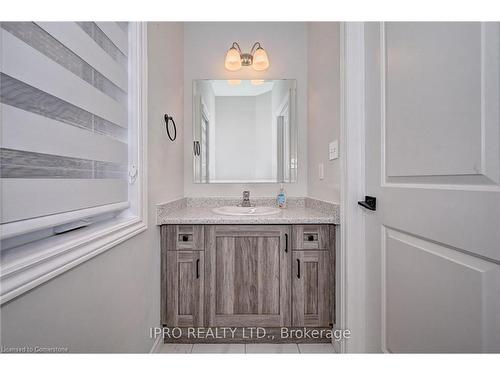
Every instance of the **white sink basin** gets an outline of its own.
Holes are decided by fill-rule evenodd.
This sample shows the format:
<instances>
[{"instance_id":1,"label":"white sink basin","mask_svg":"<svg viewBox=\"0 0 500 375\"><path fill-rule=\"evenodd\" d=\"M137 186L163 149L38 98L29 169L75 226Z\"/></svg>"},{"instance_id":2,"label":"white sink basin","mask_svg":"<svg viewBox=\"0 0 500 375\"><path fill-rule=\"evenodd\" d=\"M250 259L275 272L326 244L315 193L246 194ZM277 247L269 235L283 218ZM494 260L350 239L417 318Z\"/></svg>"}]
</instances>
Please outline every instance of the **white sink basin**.
<instances>
[{"instance_id":1,"label":"white sink basin","mask_svg":"<svg viewBox=\"0 0 500 375\"><path fill-rule=\"evenodd\" d=\"M250 207L228 206L221 207L212 208L212 212L223 215L238 216L250 216L271 215L280 213L280 209L275 207Z\"/></svg>"}]
</instances>

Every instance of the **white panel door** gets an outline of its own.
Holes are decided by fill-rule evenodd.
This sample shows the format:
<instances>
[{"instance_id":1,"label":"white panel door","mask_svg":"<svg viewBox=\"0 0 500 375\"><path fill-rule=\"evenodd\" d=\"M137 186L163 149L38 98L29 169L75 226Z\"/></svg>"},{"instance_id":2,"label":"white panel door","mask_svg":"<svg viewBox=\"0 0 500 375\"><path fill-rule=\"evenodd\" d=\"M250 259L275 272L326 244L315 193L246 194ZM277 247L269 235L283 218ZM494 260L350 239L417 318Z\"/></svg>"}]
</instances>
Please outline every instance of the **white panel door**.
<instances>
[{"instance_id":1,"label":"white panel door","mask_svg":"<svg viewBox=\"0 0 500 375\"><path fill-rule=\"evenodd\" d=\"M370 23L365 25L366 119L365 139L366 177L366 194L377 196L377 211L365 211L366 247L367 343L369 351L408 352L500 352L500 196L499 53L500 29L498 23L401 23Z\"/></svg>"}]
</instances>

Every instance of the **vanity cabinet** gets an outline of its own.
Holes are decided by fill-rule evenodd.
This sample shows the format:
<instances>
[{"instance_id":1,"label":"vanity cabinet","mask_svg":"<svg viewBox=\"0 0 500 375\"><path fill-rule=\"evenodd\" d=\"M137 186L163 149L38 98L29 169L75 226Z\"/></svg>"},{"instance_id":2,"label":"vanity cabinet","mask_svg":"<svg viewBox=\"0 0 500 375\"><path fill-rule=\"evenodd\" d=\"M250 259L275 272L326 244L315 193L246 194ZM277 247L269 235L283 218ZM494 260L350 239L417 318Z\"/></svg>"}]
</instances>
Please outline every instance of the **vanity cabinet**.
<instances>
[{"instance_id":1,"label":"vanity cabinet","mask_svg":"<svg viewBox=\"0 0 500 375\"><path fill-rule=\"evenodd\" d=\"M324 328L331 327L335 320L335 225L161 225L162 266L161 289L162 324L171 327L319 327Z\"/></svg>"}]
</instances>

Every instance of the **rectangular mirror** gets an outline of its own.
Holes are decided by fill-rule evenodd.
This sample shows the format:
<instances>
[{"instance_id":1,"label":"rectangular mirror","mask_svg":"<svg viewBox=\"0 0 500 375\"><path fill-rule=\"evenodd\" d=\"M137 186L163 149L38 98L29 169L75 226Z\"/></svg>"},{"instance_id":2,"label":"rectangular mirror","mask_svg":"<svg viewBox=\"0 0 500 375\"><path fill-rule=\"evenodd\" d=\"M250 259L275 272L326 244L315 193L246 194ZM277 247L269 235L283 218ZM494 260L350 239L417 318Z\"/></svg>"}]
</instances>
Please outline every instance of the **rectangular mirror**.
<instances>
[{"instance_id":1,"label":"rectangular mirror","mask_svg":"<svg viewBox=\"0 0 500 375\"><path fill-rule=\"evenodd\" d=\"M193 84L193 174L195 183L257 183L296 182L297 176L297 129L295 112L296 104L296 80L195 80Z\"/></svg>"}]
</instances>

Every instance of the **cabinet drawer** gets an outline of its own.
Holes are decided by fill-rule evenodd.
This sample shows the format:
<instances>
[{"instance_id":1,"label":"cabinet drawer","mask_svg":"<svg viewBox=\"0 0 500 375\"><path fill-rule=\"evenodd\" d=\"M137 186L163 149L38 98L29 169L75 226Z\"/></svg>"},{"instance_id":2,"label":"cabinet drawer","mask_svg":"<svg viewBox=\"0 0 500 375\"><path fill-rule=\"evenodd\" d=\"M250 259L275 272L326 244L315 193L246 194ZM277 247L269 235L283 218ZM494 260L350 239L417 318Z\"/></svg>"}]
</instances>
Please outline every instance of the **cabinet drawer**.
<instances>
[{"instance_id":1,"label":"cabinet drawer","mask_svg":"<svg viewBox=\"0 0 500 375\"><path fill-rule=\"evenodd\" d=\"M204 250L204 225L166 225L161 227L161 236L162 246L167 250L173 251L182 250Z\"/></svg>"},{"instance_id":2,"label":"cabinet drawer","mask_svg":"<svg viewBox=\"0 0 500 375\"><path fill-rule=\"evenodd\" d=\"M312 250L329 249L329 225L294 225L292 229L292 250Z\"/></svg>"}]
</instances>

